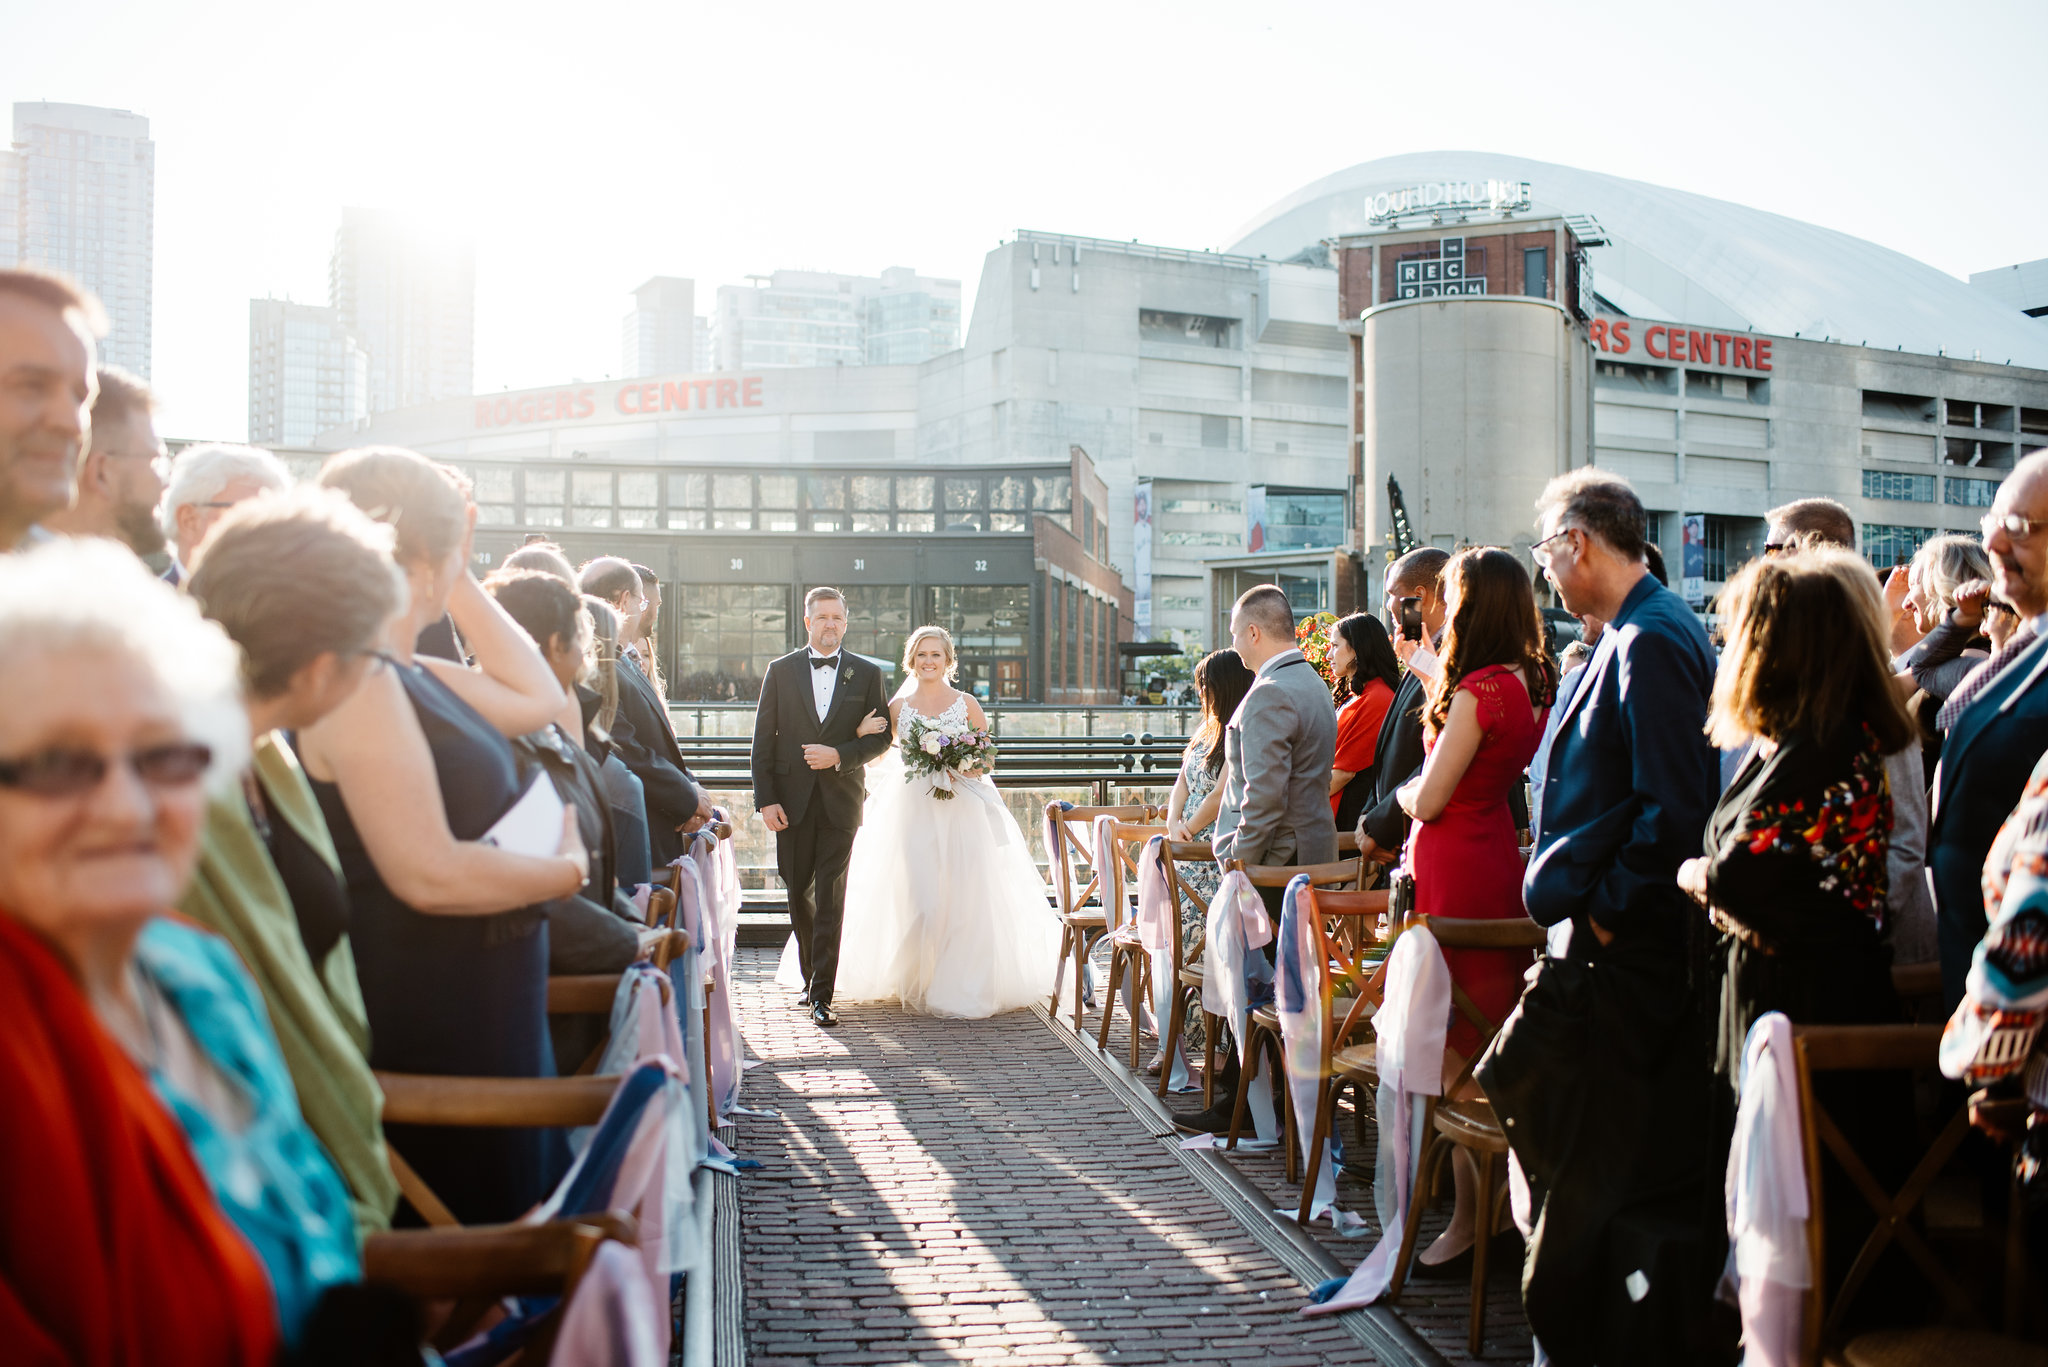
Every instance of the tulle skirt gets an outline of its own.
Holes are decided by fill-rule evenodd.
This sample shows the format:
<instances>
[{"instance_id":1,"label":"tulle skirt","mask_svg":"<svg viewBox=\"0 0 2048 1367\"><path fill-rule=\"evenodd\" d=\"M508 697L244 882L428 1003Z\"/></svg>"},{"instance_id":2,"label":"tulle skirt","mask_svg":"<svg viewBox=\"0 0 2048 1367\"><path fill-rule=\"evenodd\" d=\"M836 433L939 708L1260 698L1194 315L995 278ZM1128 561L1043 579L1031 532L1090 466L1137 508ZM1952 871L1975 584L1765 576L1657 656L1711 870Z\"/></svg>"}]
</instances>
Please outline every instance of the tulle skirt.
<instances>
[{"instance_id":1,"label":"tulle skirt","mask_svg":"<svg viewBox=\"0 0 2048 1367\"><path fill-rule=\"evenodd\" d=\"M835 1002L891 1002L920 1014L977 1019L1020 1008L1050 995L1061 931L1023 833L989 779L957 780L952 799L936 799L927 780L906 779L893 749L869 769L869 796L849 867ZM793 940L779 977L796 982Z\"/></svg>"}]
</instances>

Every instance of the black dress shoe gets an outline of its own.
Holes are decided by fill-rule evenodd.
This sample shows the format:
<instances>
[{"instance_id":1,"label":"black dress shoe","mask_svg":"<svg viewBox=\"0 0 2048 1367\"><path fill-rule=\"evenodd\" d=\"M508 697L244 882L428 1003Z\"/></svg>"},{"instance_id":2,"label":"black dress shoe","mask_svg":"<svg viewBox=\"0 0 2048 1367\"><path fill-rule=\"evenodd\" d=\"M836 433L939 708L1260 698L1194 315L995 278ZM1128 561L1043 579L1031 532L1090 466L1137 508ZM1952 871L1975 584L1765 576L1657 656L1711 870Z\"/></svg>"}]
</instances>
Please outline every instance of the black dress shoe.
<instances>
[{"instance_id":1,"label":"black dress shoe","mask_svg":"<svg viewBox=\"0 0 2048 1367\"><path fill-rule=\"evenodd\" d=\"M1218 1092L1214 1104L1199 1112L1173 1114L1175 1129L1188 1134L1227 1134L1230 1128L1235 1097Z\"/></svg>"},{"instance_id":2,"label":"black dress shoe","mask_svg":"<svg viewBox=\"0 0 2048 1367\"><path fill-rule=\"evenodd\" d=\"M811 1018L817 1025L827 1028L837 1027L840 1019L829 1003L820 1002L813 1005L810 1014Z\"/></svg>"}]
</instances>

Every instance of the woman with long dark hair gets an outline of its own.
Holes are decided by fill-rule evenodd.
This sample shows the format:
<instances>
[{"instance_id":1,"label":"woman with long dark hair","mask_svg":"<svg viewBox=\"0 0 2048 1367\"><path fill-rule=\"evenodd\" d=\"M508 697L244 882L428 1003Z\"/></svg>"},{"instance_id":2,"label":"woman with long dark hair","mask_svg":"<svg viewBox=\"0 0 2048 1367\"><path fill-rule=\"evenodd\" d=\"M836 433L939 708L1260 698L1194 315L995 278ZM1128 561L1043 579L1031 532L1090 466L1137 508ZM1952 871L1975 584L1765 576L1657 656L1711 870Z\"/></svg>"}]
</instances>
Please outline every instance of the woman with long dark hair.
<instances>
[{"instance_id":1,"label":"woman with long dark hair","mask_svg":"<svg viewBox=\"0 0 2048 1367\"><path fill-rule=\"evenodd\" d=\"M1335 684L1338 732L1330 786L1332 808L1339 832L1352 829L1374 789L1376 749L1381 726L1393 702L1399 678L1399 664L1384 626L1369 613L1353 613L1333 623L1329 630L1329 665Z\"/></svg>"},{"instance_id":2,"label":"woman with long dark hair","mask_svg":"<svg viewBox=\"0 0 2048 1367\"><path fill-rule=\"evenodd\" d=\"M1498 546L1460 550L1446 565L1443 580L1448 618L1437 677L1431 684L1423 720L1427 756L1420 774L1397 791L1397 802L1414 819L1406 852L1407 867L1414 873L1416 912L1445 918L1506 919L1523 917L1522 866L1509 800L1534 754L1557 685L1529 575L1519 558ZM1495 950L1446 950L1443 954L1452 979L1489 1020L1503 1022L1519 995L1528 956ZM1477 1172L1465 1150L1454 1153L1456 1205L1445 1233L1417 1258L1414 1274L1418 1278L1465 1277L1478 1231L1474 1208ZM1481 1042L1477 1028L1459 1014L1446 1037L1447 1048L1468 1059Z\"/></svg>"},{"instance_id":3,"label":"woman with long dark hair","mask_svg":"<svg viewBox=\"0 0 2048 1367\"><path fill-rule=\"evenodd\" d=\"M1220 650L1205 657L1195 669L1195 682L1202 711L1201 720L1184 751L1182 764L1174 784L1169 804L1168 837L1176 841L1209 839L1221 803L1224 760L1223 732L1253 683L1254 675L1233 650ZM1215 864L1188 864L1179 871L1180 880L1205 898L1212 896L1221 876ZM1192 901L1182 901L1183 938L1192 939L1201 923Z\"/></svg>"}]
</instances>

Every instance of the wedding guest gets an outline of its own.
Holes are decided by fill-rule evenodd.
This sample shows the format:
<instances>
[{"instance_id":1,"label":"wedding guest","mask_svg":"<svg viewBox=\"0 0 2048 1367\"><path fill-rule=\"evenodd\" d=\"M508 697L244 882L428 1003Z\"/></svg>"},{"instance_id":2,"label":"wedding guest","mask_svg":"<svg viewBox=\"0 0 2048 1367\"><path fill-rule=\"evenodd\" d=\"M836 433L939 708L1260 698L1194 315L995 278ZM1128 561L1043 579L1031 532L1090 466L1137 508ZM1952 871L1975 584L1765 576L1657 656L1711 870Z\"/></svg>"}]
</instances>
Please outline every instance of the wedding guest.
<instances>
[{"instance_id":1,"label":"wedding guest","mask_svg":"<svg viewBox=\"0 0 2048 1367\"><path fill-rule=\"evenodd\" d=\"M1886 859L1894 807L1884 761L1912 738L1912 727L1890 679L1887 624L1869 564L1846 550L1825 549L1752 561L1734 576L1717 600L1731 637L1719 665L1709 722L1711 739L1725 749L1749 744L1751 754L1707 823L1705 853L1679 869L1679 884L1706 909L1721 936L1715 955L1722 964L1715 1067L1734 1096L1749 1028L1765 1012L1782 1011L1796 1024L1862 1024L1898 1019L1900 1007L1890 976L1892 954L1879 938L1888 887Z\"/></svg>"},{"instance_id":2,"label":"wedding guest","mask_svg":"<svg viewBox=\"0 0 2048 1367\"><path fill-rule=\"evenodd\" d=\"M1823 497L1811 497L1793 501L1771 510L1766 515L1766 554L1775 554L1805 545L1821 544L1855 548L1856 530L1853 517L1846 506L1835 500Z\"/></svg>"},{"instance_id":3,"label":"wedding guest","mask_svg":"<svg viewBox=\"0 0 2048 1367\"><path fill-rule=\"evenodd\" d=\"M578 587L578 580L572 564L560 546L550 541L536 541L524 545L504 558L501 568L508 570L514 569L533 570L555 575L573 588Z\"/></svg>"},{"instance_id":4,"label":"wedding guest","mask_svg":"<svg viewBox=\"0 0 2048 1367\"><path fill-rule=\"evenodd\" d=\"M154 426L154 398L145 382L115 367L101 367L98 373L98 392L91 411L90 439L78 472L75 502L71 508L57 510L42 520L44 528L60 535L97 536L120 541L140 557L162 552L167 542L155 516L168 466L164 445Z\"/></svg>"},{"instance_id":5,"label":"wedding guest","mask_svg":"<svg viewBox=\"0 0 2048 1367\"><path fill-rule=\"evenodd\" d=\"M2040 634L2040 618L2048 609L2048 454L2038 453L2023 458L1999 488L1992 507L1983 520L1986 550L1992 560L1995 597L2017 609L2022 628L1959 684L1941 711L1946 734L1931 828L1928 861L1936 899L1945 1009L1952 1011L1961 1000L1970 961L1987 928L1981 886L1984 863L1998 828L2019 800L2033 763L2048 746L2048 688L2041 684L2048 643Z\"/></svg>"},{"instance_id":6,"label":"wedding guest","mask_svg":"<svg viewBox=\"0 0 2048 1367\"><path fill-rule=\"evenodd\" d=\"M159 514L161 526L172 542L172 565L164 577L174 585L183 583L197 547L225 510L262 492L286 490L293 483L287 471L271 452L251 446L208 443L188 447L174 459Z\"/></svg>"},{"instance_id":7,"label":"wedding guest","mask_svg":"<svg viewBox=\"0 0 2048 1367\"><path fill-rule=\"evenodd\" d=\"M35 270L0 269L0 385L12 398L0 408L0 552L20 549L48 537L36 524L74 501L78 455L86 439L96 391L96 339L106 332L106 318L97 301L64 277Z\"/></svg>"},{"instance_id":8,"label":"wedding guest","mask_svg":"<svg viewBox=\"0 0 2048 1367\"><path fill-rule=\"evenodd\" d=\"M1439 675L1431 684L1424 724L1428 756L1419 775L1399 790L1398 798L1413 822L1406 863L1414 876L1417 914L1456 919L1522 919L1522 863L1509 798L1534 752L1556 684L1530 580L1518 559L1501 548L1472 548L1453 555L1443 575L1448 618ZM1447 949L1442 952L1452 980L1490 1021L1502 1022L1518 996L1529 956L1496 950ZM1468 1276L1475 1233L1476 1167L1462 1148L1453 1154L1456 1201L1444 1233L1417 1257L1414 1276ZM1472 1059L1484 1042L1477 1026L1459 1013L1450 1026L1445 1045L1461 1062Z\"/></svg>"},{"instance_id":9,"label":"wedding guest","mask_svg":"<svg viewBox=\"0 0 2048 1367\"><path fill-rule=\"evenodd\" d=\"M618 671L621 649L618 614L603 600L587 594L581 599L592 623L592 670L589 682L578 686L585 748L599 761L605 790L613 815L620 881L630 888L653 881L651 848L644 787L620 757L616 736L620 728L631 729L619 715L620 692Z\"/></svg>"},{"instance_id":10,"label":"wedding guest","mask_svg":"<svg viewBox=\"0 0 2048 1367\"><path fill-rule=\"evenodd\" d=\"M1372 794L1376 744L1400 680L1400 665L1384 627L1371 614L1353 613L1330 625L1328 667L1334 680L1338 717L1336 748L1330 780L1330 800L1337 830L1353 829Z\"/></svg>"},{"instance_id":11,"label":"wedding guest","mask_svg":"<svg viewBox=\"0 0 2048 1367\"><path fill-rule=\"evenodd\" d=\"M1196 665L1194 683L1201 707L1200 720L1185 749L1169 801L1168 838L1176 843L1209 839L1223 796L1220 782L1224 765L1223 732L1252 684L1253 676L1233 650L1211 652ZM1176 872L1181 882L1206 900L1213 896L1221 878L1217 864L1182 864ZM1184 898L1180 909L1184 942L1191 943L1203 933L1203 915L1192 900Z\"/></svg>"},{"instance_id":12,"label":"wedding guest","mask_svg":"<svg viewBox=\"0 0 2048 1367\"><path fill-rule=\"evenodd\" d=\"M1424 757L1422 718L1428 682L1434 671L1434 651L1446 619L1441 580L1450 553L1436 547L1423 547L1407 553L1388 567L1383 605L1387 621L1394 624L1393 648L1405 671L1376 739L1372 792L1356 825L1361 851L1368 857L1391 863L1406 842L1409 823L1394 794L1421 770ZM1419 620L1419 635L1411 639L1402 626L1401 601L1414 598Z\"/></svg>"},{"instance_id":13,"label":"wedding guest","mask_svg":"<svg viewBox=\"0 0 2048 1367\"><path fill-rule=\"evenodd\" d=\"M663 599L659 578L651 568L636 562L632 566L641 581L642 595L647 605L636 623L636 633L632 643L634 660L648 676L665 708L669 700L666 680L661 667L657 639L658 618Z\"/></svg>"},{"instance_id":14,"label":"wedding guest","mask_svg":"<svg viewBox=\"0 0 2048 1367\"><path fill-rule=\"evenodd\" d=\"M1328 778L1335 749L1336 717L1330 693L1294 643L1295 618L1283 590L1267 584L1246 591L1233 606L1230 619L1233 649L1245 666L1254 671L1254 681L1224 731L1226 775L1213 844L1219 861L1239 860L1248 865L1320 864L1336 858L1335 829L1328 810ZM1261 889L1277 922L1282 889Z\"/></svg>"},{"instance_id":15,"label":"wedding guest","mask_svg":"<svg viewBox=\"0 0 2048 1367\"><path fill-rule=\"evenodd\" d=\"M697 830L712 813L711 800L685 766L661 696L629 649L623 649L617 665L620 715L628 725L615 731L614 740L620 758L644 786L653 865L664 868L683 853L682 835ZM638 640L638 623L649 607L640 577L631 564L617 557L602 557L584 564L580 578L582 591L602 599L620 616L622 648Z\"/></svg>"},{"instance_id":16,"label":"wedding guest","mask_svg":"<svg viewBox=\"0 0 2048 1367\"><path fill-rule=\"evenodd\" d=\"M1980 543L1972 537L1952 534L1935 537L1921 547L1903 573L1895 567L1886 582L1885 597L1894 610L1891 639L1893 673L1908 675L1913 686L1938 704L1946 700L1965 676L1990 655L1989 643L1983 638L1991 564ZM1975 587L1967 601L1959 597L1960 590Z\"/></svg>"},{"instance_id":17,"label":"wedding guest","mask_svg":"<svg viewBox=\"0 0 2048 1367\"><path fill-rule=\"evenodd\" d=\"M340 856L352 904L351 941L370 1023L373 1067L403 1073L539 1078L552 1072L545 1012L548 939L543 903L574 894L588 879L589 858L572 812L565 811L560 843L548 851L503 848L480 841L521 796L525 785L510 738L545 726L563 708L563 691L525 633L484 593L468 569L475 513L458 474L397 448L363 448L331 457L319 479L395 530L395 559L410 589L408 606L385 637L382 663L337 710L300 734L300 751ZM566 1146L555 1132L386 1126L388 1140L465 1224L514 1220L548 1192L567 1163ZM450 613L478 662L474 669L412 653L421 628Z\"/></svg>"},{"instance_id":18,"label":"wedding guest","mask_svg":"<svg viewBox=\"0 0 2048 1367\"><path fill-rule=\"evenodd\" d=\"M26 1289L44 1334L85 1348L140 1329L130 1360L178 1360L208 1345L219 1361L265 1361L275 1333L290 1344L324 1289L358 1276L357 1243L346 1189L303 1119L261 999L226 943L163 912L180 897L198 854L207 778L233 775L247 754L247 724L237 700L238 655L230 640L122 548L94 539L46 545L0 568L0 959L10 980L7 1058L20 1086L1 1113L8 1306ZM22 1065L14 1040L37 1038L61 1067L56 1079ZM223 1238L191 1177L194 1160L241 1240ZM182 1146L165 1133L164 1111L182 1132ZM112 1201L104 1225L90 1219ZM99 1322L76 1321L91 1306Z\"/></svg>"},{"instance_id":19,"label":"wedding guest","mask_svg":"<svg viewBox=\"0 0 2048 1367\"><path fill-rule=\"evenodd\" d=\"M507 569L490 576L483 587L535 642L571 701L573 731L559 721L514 740L526 766L545 771L560 797L577 815L581 837L591 855L590 876L580 893L548 902L550 975L616 974L639 957L644 920L618 884L612 816L598 762L582 747L580 706L574 693L587 669L590 623L577 592L559 579L542 571ZM557 1072L572 1074L606 1031L606 1021L595 1016L562 1016L549 1019Z\"/></svg>"},{"instance_id":20,"label":"wedding guest","mask_svg":"<svg viewBox=\"0 0 2048 1367\"><path fill-rule=\"evenodd\" d=\"M177 908L227 940L261 991L308 1124L334 1161L351 1192L356 1228L364 1235L388 1228L399 1198L381 1128L382 1094L369 1068L369 1026L348 933L350 906L338 854L288 734L315 725L357 689L374 663L373 653L406 600L407 588L391 559L392 533L333 491L305 489L248 500L227 512L199 548L187 587L195 603L238 645L253 759L236 786L209 799L196 873Z\"/></svg>"},{"instance_id":21,"label":"wedding guest","mask_svg":"<svg viewBox=\"0 0 2048 1367\"><path fill-rule=\"evenodd\" d=\"M1718 757L1704 735L1714 656L1695 613L1650 575L1644 561L1646 516L1627 481L1591 466L1551 480L1539 500L1540 537L1533 551L1568 612L1598 615L1612 639L1597 650L1552 741L1534 852L1523 881L1524 903L1533 919L1553 928L1553 943L1481 1068L1480 1081L1531 1180L1533 1237L1523 1278L1525 1308L1539 1343L1555 1362L1690 1360L1701 1338L1722 1251L1717 1247L1719 1162L1707 1131L1711 1076L1694 977L1697 909L1674 881L1679 864L1696 853L1719 789ZM1670 1254L1704 1278L1658 1277L1639 1300L1615 1294L1604 1271L1619 1232L1644 1222L1688 1244Z\"/></svg>"}]
</instances>

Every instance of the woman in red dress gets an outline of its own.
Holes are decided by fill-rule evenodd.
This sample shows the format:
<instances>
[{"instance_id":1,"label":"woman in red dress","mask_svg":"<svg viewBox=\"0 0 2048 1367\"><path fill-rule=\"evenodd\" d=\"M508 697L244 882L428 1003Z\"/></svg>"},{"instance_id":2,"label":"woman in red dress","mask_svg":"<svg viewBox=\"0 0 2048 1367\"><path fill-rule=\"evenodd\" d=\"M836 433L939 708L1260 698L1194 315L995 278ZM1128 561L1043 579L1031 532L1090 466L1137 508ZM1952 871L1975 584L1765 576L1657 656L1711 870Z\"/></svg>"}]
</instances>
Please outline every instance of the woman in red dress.
<instances>
[{"instance_id":1,"label":"woman in red dress","mask_svg":"<svg viewBox=\"0 0 2048 1367\"><path fill-rule=\"evenodd\" d=\"M1448 628L1423 720L1427 757L1420 775L1398 790L1397 801L1414 820L1405 859L1415 878L1416 912L1445 918L1504 919L1525 916L1521 890L1523 867L1508 799L1534 755L1555 692L1556 672L1546 650L1530 577L1517 558L1500 547L1461 550L1444 568ZM1503 1022L1518 998L1529 959L1523 951L1446 949L1443 954L1452 979L1490 1021ZM1467 1277L1475 1224L1476 1171L1464 1149L1453 1153L1457 1201L1449 1227L1417 1260L1414 1277ZM1482 1043L1480 1031L1456 1011L1447 1038L1447 1075L1457 1069Z\"/></svg>"},{"instance_id":2,"label":"woman in red dress","mask_svg":"<svg viewBox=\"0 0 2048 1367\"><path fill-rule=\"evenodd\" d=\"M1374 764L1380 729L1394 698L1400 668L1384 625L1368 613L1353 613L1333 623L1329 629L1329 667L1338 708L1338 731L1330 787L1332 809L1339 832L1352 831L1375 786Z\"/></svg>"}]
</instances>

